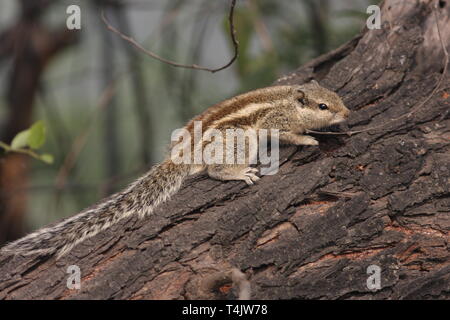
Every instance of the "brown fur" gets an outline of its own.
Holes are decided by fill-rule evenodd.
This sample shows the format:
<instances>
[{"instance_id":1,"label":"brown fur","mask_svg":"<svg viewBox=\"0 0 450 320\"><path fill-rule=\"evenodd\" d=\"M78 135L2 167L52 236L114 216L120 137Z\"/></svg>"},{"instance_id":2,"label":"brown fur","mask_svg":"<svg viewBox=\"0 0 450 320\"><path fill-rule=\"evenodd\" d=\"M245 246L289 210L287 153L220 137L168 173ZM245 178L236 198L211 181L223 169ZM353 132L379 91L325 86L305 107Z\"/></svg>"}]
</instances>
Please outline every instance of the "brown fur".
<instances>
[{"instance_id":1,"label":"brown fur","mask_svg":"<svg viewBox=\"0 0 450 320\"><path fill-rule=\"evenodd\" d=\"M123 191L115 194L76 215L57 224L37 231L2 248L1 254L56 254L58 258L70 251L75 245L95 235L120 220L132 215L143 218L151 214L157 206L165 201L179 189L183 180L190 174L206 169L210 177L221 180L242 180L251 185L260 178L256 176L258 170L245 164L221 164L213 165L175 164L170 158L157 165ZM320 86L315 82L304 85L277 86L260 89L231 98L213 106L191 120L185 127L192 135L194 130L194 121L201 121L203 131L213 128L223 131L227 128L280 129L280 138L283 142L300 145L317 145L317 140L302 133L307 129L319 128L342 121L348 116L349 111L335 93ZM319 103L327 104L328 110L319 110ZM202 149L207 143L202 141Z\"/></svg>"}]
</instances>

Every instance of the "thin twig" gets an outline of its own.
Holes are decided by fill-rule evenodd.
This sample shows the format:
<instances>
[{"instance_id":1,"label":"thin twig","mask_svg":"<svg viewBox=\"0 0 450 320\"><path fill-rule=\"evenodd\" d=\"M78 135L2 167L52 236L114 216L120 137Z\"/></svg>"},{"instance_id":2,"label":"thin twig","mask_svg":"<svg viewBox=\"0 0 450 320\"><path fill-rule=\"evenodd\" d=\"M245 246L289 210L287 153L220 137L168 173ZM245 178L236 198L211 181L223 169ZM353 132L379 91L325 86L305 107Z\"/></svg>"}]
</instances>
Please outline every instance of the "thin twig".
<instances>
[{"instance_id":1,"label":"thin twig","mask_svg":"<svg viewBox=\"0 0 450 320\"><path fill-rule=\"evenodd\" d=\"M305 130L309 133L319 134L334 135L348 135L350 136L354 134L366 132L384 127L389 124L403 118L409 118L427 103L436 93L440 88L445 77L447 73L449 62L449 55L444 41L441 32L436 11L437 11L436 6L433 6L433 11L435 19L438 34L441 45L443 50L444 56L444 66L442 74L438 82L431 93L421 102L411 109L411 111L399 117L393 119L383 124L376 126L370 127L365 129L353 131L339 132L322 132L311 130Z\"/></svg>"},{"instance_id":2,"label":"thin twig","mask_svg":"<svg viewBox=\"0 0 450 320\"><path fill-rule=\"evenodd\" d=\"M143 52L147 55L157 60L175 67L185 68L206 71L213 73L220 71L227 68L237 59L238 55L238 42L236 38L236 31L234 25L234 11L236 0L231 0L230 10L228 19L230 26L230 36L233 44L234 50L234 54L230 61L223 66L215 69L201 66L195 64L189 65L178 63L161 57L153 52L146 49L135 40L131 37L124 34L111 25L106 18L103 9L101 13L101 17L106 26L110 31L115 33L123 39L131 44L139 50Z\"/></svg>"}]
</instances>

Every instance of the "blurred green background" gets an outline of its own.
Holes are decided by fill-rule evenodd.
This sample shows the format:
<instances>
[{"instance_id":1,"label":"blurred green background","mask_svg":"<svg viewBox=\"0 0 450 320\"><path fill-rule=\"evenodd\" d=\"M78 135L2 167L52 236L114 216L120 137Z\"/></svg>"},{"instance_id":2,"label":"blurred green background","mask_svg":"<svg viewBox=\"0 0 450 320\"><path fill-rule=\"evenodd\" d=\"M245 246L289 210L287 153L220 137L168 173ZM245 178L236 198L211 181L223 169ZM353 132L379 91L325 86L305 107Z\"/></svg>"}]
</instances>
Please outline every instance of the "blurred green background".
<instances>
[{"instance_id":1,"label":"blurred green background","mask_svg":"<svg viewBox=\"0 0 450 320\"><path fill-rule=\"evenodd\" d=\"M10 218L2 220L4 230L10 230L10 223L22 224L18 232L3 236L0 242L10 240L25 232L73 214L126 185L163 157L172 131L182 126L190 118L215 103L242 92L269 85L279 77L315 57L337 47L352 38L365 26L367 6L378 1L358 0L296 0L288 1L260 0L238 0L235 12L235 22L239 44L239 58L231 67L216 73L176 68L150 58L107 30L100 18L100 9L104 11L110 23L126 34L131 35L146 48L176 62L212 67L222 66L232 57L233 49L229 36L227 18L229 11L229 0L159 0L101 1L2 0L0 4L0 32L21 27L20 21L27 21L25 9L34 5L41 12L31 19L35 24L53 30L65 29L66 23L66 8L72 4L80 5L82 28L77 32L77 40L49 60L39 79L36 91L33 96L30 124L38 120L43 120L47 129L47 143L40 149L55 156L51 165L29 158L25 164L32 167L26 174L27 181L20 187L5 185L0 189L2 202L0 216ZM0 129L7 127L12 112L23 112L14 107L8 99L15 55L2 57L0 48ZM21 203L26 202L24 212L18 214L14 208L14 197L19 197ZM0 140L11 139L4 134ZM16 215L11 221L11 211ZM21 37L19 32L12 37ZM29 94L24 88L23 95Z\"/></svg>"}]
</instances>

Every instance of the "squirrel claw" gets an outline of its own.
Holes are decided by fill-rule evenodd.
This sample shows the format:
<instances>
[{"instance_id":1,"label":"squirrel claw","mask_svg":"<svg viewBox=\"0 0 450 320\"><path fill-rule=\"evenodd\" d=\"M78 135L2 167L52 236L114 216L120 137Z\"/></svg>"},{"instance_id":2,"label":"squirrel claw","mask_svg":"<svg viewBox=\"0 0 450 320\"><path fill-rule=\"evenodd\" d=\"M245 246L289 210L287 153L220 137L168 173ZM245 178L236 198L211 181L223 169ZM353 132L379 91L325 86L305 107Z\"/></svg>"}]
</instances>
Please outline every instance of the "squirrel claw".
<instances>
[{"instance_id":1,"label":"squirrel claw","mask_svg":"<svg viewBox=\"0 0 450 320\"><path fill-rule=\"evenodd\" d=\"M256 181L260 180L260 176L259 178L255 173L258 173L259 171L259 170L255 168L247 167L242 171L243 175L243 179L247 184L248 185L253 185Z\"/></svg>"}]
</instances>

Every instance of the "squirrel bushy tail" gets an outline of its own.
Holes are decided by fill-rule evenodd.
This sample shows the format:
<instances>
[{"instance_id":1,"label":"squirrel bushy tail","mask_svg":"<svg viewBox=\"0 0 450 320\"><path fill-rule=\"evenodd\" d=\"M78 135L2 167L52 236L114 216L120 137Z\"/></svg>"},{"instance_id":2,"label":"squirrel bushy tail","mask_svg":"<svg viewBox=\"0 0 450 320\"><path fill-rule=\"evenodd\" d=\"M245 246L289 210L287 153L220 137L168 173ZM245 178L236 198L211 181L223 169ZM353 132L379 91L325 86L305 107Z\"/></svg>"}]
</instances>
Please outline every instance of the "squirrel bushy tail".
<instances>
[{"instance_id":1,"label":"squirrel bushy tail","mask_svg":"<svg viewBox=\"0 0 450 320\"><path fill-rule=\"evenodd\" d=\"M133 215L143 218L151 213L160 204L165 201L179 189L183 181L189 174L189 166L181 164L175 164L169 158L156 166L124 190L113 195L99 203L82 211L78 214L55 225L41 229L7 245L1 249L0 253L12 255L18 254L27 255L38 253L44 255L56 254L58 259L71 250L75 245L96 234L123 219Z\"/></svg>"}]
</instances>

